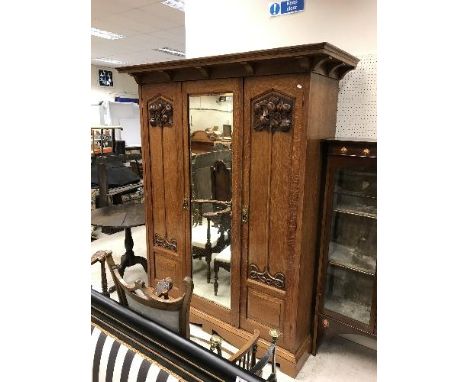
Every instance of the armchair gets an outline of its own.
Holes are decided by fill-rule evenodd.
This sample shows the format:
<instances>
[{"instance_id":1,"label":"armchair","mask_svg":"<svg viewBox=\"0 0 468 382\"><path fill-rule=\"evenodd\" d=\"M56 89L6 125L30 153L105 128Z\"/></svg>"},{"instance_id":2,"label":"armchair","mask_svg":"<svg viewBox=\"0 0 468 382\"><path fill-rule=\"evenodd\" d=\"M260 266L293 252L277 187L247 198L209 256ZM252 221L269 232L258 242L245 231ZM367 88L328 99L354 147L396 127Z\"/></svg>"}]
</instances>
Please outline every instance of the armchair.
<instances>
[{"instance_id":1,"label":"armchair","mask_svg":"<svg viewBox=\"0 0 468 382\"><path fill-rule=\"evenodd\" d=\"M257 344L260 334L259 330L255 329L253 334L247 342L234 354L229 357L228 361L240 367L253 374L261 377L264 368L268 363L271 360L272 367L271 372L267 380L269 382L277 382L276 373L276 346L280 333L274 329L269 331L273 341L261 359L257 361L256 355L257 353ZM220 356L222 356L222 338L215 334L211 336L210 345L210 351L215 352Z\"/></svg>"},{"instance_id":2,"label":"armchair","mask_svg":"<svg viewBox=\"0 0 468 382\"><path fill-rule=\"evenodd\" d=\"M172 287L172 281L167 278L158 282L156 288L146 287L143 281L138 280L133 283L127 283L122 277L119 272L119 267L115 264L110 251L106 252L106 262L109 268L116 287L117 292L120 303L143 316L186 338L190 338L189 323L189 310L193 289L193 283L191 278L187 277L184 279L185 293L181 296L177 298L169 298L169 292Z\"/></svg>"}]
</instances>

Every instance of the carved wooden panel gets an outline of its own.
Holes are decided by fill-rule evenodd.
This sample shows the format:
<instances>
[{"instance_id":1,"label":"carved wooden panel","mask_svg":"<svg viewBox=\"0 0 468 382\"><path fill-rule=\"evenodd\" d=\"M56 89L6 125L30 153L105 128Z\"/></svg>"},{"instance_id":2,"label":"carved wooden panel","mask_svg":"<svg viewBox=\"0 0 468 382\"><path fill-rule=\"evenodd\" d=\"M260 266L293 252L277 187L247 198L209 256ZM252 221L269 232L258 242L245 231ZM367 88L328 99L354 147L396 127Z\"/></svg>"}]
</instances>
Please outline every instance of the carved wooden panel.
<instances>
[{"instance_id":1,"label":"carved wooden panel","mask_svg":"<svg viewBox=\"0 0 468 382\"><path fill-rule=\"evenodd\" d=\"M182 263L179 259L185 244L185 226L180 224L184 217L184 211L182 205L184 198L184 178L173 174L183 174L183 137L181 85L174 83L169 84L149 85L141 87L142 146L144 155L145 175L145 196L148 260L150 285L157 278L163 278L170 276L176 286L181 284L182 280L178 279L184 272L180 268ZM159 256L168 254L178 261L171 262L163 261L164 266L168 269L160 275L161 268L157 268Z\"/></svg>"},{"instance_id":2,"label":"carved wooden panel","mask_svg":"<svg viewBox=\"0 0 468 382\"><path fill-rule=\"evenodd\" d=\"M298 179L299 165L296 150L302 130L303 104L298 101L303 99L303 92L308 80L306 76L298 75L296 76L271 76L245 79L244 86L245 107L244 112L244 133L248 141L245 147L244 186L246 193L244 198L248 212L248 234L244 235L248 241L247 248L247 268L253 264L258 267L252 274L283 289L289 288L281 277L273 283L276 274L287 275L289 261L294 255L296 238L288 232L295 233L298 196ZM292 128L277 134L270 134L270 125L266 126L260 131L256 130L255 105L261 103L262 109L265 101L280 105L287 102L291 107L288 112ZM246 269L247 274L252 269Z\"/></svg>"},{"instance_id":3,"label":"carved wooden panel","mask_svg":"<svg viewBox=\"0 0 468 382\"><path fill-rule=\"evenodd\" d=\"M148 103L149 122L152 127L157 127L173 126L173 106L171 101L162 96L158 96L158 97Z\"/></svg>"},{"instance_id":4,"label":"carved wooden panel","mask_svg":"<svg viewBox=\"0 0 468 382\"><path fill-rule=\"evenodd\" d=\"M174 238L170 239L168 239L162 236L155 232L154 237L154 245L160 247L176 252L177 252L177 242Z\"/></svg>"},{"instance_id":5,"label":"carved wooden panel","mask_svg":"<svg viewBox=\"0 0 468 382\"><path fill-rule=\"evenodd\" d=\"M252 101L253 118L252 125L256 131L267 130L273 132L277 131L288 132L292 127L293 123L294 103L294 99L283 94L277 91L272 90L260 96Z\"/></svg>"},{"instance_id":6,"label":"carved wooden panel","mask_svg":"<svg viewBox=\"0 0 468 382\"><path fill-rule=\"evenodd\" d=\"M249 269L249 278L262 282L270 286L273 286L277 288L284 289L285 287L285 275L280 272L276 273L272 276L266 268L262 273L256 264L250 264Z\"/></svg>"}]
</instances>

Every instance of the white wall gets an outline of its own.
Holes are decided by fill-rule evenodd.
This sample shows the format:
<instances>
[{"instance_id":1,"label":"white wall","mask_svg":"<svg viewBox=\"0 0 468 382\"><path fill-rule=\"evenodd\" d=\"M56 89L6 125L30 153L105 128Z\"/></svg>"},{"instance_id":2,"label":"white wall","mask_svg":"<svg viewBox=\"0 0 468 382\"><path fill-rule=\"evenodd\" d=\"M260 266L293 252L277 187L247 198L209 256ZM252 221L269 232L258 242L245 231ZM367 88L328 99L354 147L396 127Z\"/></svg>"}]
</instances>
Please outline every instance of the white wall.
<instances>
[{"instance_id":1,"label":"white wall","mask_svg":"<svg viewBox=\"0 0 468 382\"><path fill-rule=\"evenodd\" d=\"M376 0L305 0L305 11L294 14L271 17L268 11L271 0L190 0L185 3L186 53L188 58L247 51L310 43L329 42L354 55L361 55L375 52L377 44L376 33Z\"/></svg>"},{"instance_id":2,"label":"white wall","mask_svg":"<svg viewBox=\"0 0 468 382\"><path fill-rule=\"evenodd\" d=\"M191 132L198 130L203 130L217 126L222 133L223 130L223 125L233 125L233 108L232 97L225 102L215 102L218 97L212 96L190 96L190 128Z\"/></svg>"},{"instance_id":3,"label":"white wall","mask_svg":"<svg viewBox=\"0 0 468 382\"><path fill-rule=\"evenodd\" d=\"M349 72L340 83L337 119L337 136L347 137L376 138L376 83L377 63L376 0L305 0L305 11L294 14L273 17L269 16L269 6L273 0L188 0L186 4L185 20L186 26L186 53L188 58L231 53L311 43L328 42L362 59L356 70Z\"/></svg>"},{"instance_id":4,"label":"white wall","mask_svg":"<svg viewBox=\"0 0 468 382\"><path fill-rule=\"evenodd\" d=\"M95 105L102 101L114 101L115 97L138 98L138 87L133 77L127 74L120 73L114 68L102 66L91 65L91 93L90 97L91 105ZM101 87L98 83L98 69L112 70L113 74L114 87ZM91 106L89 121L90 125L98 125L101 123L98 106Z\"/></svg>"}]
</instances>

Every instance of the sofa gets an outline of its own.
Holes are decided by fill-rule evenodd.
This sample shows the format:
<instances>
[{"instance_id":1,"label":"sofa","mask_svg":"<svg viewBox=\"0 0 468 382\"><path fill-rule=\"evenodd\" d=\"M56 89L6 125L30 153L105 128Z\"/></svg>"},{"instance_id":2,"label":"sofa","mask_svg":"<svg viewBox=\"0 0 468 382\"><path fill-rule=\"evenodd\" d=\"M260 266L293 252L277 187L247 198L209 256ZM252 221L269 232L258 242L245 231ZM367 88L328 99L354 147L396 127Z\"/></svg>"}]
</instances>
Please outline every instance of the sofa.
<instances>
[{"instance_id":1,"label":"sofa","mask_svg":"<svg viewBox=\"0 0 468 382\"><path fill-rule=\"evenodd\" d=\"M182 337L134 312L91 288L91 331L93 355L92 360L92 382L99 382L119 381L124 382L201 381L205 382L218 381L247 382L260 382L265 380L248 372L193 342Z\"/></svg>"}]
</instances>

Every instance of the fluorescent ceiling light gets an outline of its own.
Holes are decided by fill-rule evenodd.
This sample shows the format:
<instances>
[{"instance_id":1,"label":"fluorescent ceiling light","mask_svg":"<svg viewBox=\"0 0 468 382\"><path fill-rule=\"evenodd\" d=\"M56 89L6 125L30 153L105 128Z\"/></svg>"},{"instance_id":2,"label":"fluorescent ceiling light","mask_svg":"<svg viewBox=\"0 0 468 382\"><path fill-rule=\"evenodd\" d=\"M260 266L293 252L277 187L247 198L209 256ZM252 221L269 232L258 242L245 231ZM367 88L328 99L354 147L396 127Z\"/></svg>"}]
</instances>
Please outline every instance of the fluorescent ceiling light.
<instances>
[{"instance_id":1,"label":"fluorescent ceiling light","mask_svg":"<svg viewBox=\"0 0 468 382\"><path fill-rule=\"evenodd\" d=\"M92 27L91 30L91 35L102 38L112 40L121 39L125 37L123 36L115 33L102 30L95 28Z\"/></svg>"},{"instance_id":2,"label":"fluorescent ceiling light","mask_svg":"<svg viewBox=\"0 0 468 382\"><path fill-rule=\"evenodd\" d=\"M111 64L124 64L124 62L118 60L105 58L98 58L93 60L98 61Z\"/></svg>"},{"instance_id":3,"label":"fluorescent ceiling light","mask_svg":"<svg viewBox=\"0 0 468 382\"><path fill-rule=\"evenodd\" d=\"M157 48L153 50L157 51L162 52L167 54L181 57L185 57L185 52L170 48L166 47L162 47L164 48Z\"/></svg>"},{"instance_id":4,"label":"fluorescent ceiling light","mask_svg":"<svg viewBox=\"0 0 468 382\"><path fill-rule=\"evenodd\" d=\"M185 11L185 0L164 0L166 1L162 1L161 4L171 7L183 12Z\"/></svg>"}]
</instances>

